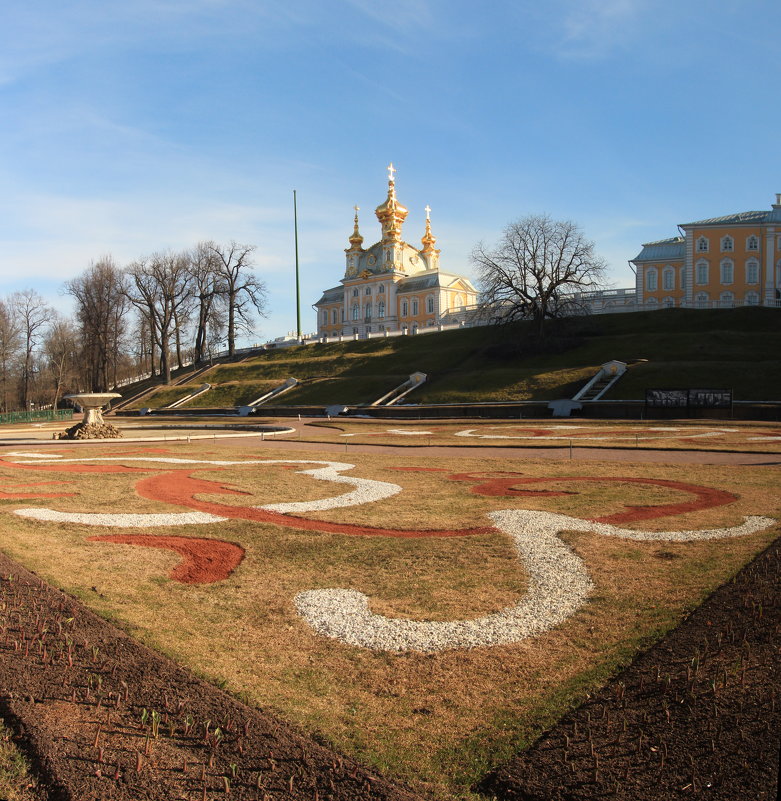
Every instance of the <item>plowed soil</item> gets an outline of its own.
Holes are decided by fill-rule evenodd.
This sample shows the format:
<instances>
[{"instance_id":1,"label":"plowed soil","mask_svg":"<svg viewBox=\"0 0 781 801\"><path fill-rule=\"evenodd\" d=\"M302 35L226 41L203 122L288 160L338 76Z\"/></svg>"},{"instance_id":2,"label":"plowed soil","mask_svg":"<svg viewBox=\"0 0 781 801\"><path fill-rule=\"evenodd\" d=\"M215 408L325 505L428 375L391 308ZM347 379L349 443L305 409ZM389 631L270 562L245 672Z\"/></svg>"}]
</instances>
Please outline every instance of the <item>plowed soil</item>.
<instances>
[{"instance_id":1,"label":"plowed soil","mask_svg":"<svg viewBox=\"0 0 781 801\"><path fill-rule=\"evenodd\" d=\"M694 796L722 801L757 801L777 798L781 731L781 541L776 541L660 642L638 658L619 677L562 720L529 749L482 782L479 790L509 801L579 801L583 799L611 799L631 801L663 801Z\"/></svg>"},{"instance_id":2,"label":"plowed soil","mask_svg":"<svg viewBox=\"0 0 781 801\"><path fill-rule=\"evenodd\" d=\"M0 713L15 729L52 801L121 801L229 798L234 799L322 799L410 801L418 796L386 781L352 761L316 743L270 715L247 706L134 640L4 556L0 556Z\"/></svg>"}]
</instances>

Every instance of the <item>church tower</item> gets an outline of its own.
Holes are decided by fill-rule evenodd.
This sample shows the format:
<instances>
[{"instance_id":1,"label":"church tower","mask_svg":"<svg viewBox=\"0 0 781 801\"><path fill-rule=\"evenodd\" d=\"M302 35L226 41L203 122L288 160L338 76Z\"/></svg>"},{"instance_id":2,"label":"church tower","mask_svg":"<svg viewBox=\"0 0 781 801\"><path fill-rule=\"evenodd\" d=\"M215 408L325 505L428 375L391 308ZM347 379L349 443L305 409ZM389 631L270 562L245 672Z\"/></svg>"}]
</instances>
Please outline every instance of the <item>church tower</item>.
<instances>
[{"instance_id":1,"label":"church tower","mask_svg":"<svg viewBox=\"0 0 781 801\"><path fill-rule=\"evenodd\" d=\"M408 209L398 202L395 189L395 169L391 163L388 168L388 192L386 200L376 208L375 213L381 225L382 232L381 269L385 271L396 271L404 272L402 225L408 213Z\"/></svg>"}]
</instances>

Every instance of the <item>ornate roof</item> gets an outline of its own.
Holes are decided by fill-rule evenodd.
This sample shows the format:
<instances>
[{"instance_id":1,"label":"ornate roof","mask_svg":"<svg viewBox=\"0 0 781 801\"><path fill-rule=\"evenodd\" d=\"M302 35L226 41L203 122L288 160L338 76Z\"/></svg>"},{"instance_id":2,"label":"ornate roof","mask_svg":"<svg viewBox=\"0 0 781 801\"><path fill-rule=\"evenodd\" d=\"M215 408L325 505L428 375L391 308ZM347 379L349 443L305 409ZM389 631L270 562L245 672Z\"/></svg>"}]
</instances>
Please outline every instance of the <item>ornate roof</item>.
<instances>
[{"instance_id":1,"label":"ornate roof","mask_svg":"<svg viewBox=\"0 0 781 801\"><path fill-rule=\"evenodd\" d=\"M682 260L685 255L685 238L678 236L644 244L640 253L632 260L633 262L644 261L657 261Z\"/></svg>"}]
</instances>

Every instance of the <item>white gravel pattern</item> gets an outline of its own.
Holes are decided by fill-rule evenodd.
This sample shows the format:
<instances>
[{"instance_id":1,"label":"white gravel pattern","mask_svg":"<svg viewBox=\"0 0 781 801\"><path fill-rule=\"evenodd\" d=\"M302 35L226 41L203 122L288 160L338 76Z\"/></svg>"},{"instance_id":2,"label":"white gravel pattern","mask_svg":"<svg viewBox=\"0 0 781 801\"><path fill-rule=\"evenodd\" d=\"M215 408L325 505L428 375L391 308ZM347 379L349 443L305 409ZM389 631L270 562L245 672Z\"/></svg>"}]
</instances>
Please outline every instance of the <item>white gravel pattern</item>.
<instances>
[{"instance_id":1,"label":"white gravel pattern","mask_svg":"<svg viewBox=\"0 0 781 801\"><path fill-rule=\"evenodd\" d=\"M379 651L418 651L429 652L513 643L545 632L567 619L581 607L593 587L583 562L557 535L563 530L590 531L607 536L650 541L686 541L741 536L767 528L776 522L771 518L747 517L741 525L729 528L663 532L634 530L543 511L507 510L489 514L496 526L510 535L528 575L528 593L514 606L481 618L443 622L394 619L370 612L368 596L358 591L345 589L312 590L300 593L294 598L297 611L318 633L352 645Z\"/></svg>"},{"instance_id":2,"label":"white gravel pattern","mask_svg":"<svg viewBox=\"0 0 781 801\"><path fill-rule=\"evenodd\" d=\"M15 514L24 517L46 522L71 523L93 526L102 526L116 528L152 528L164 526L173 526L194 525L223 522L228 519L196 511L184 513L135 514L127 513L72 513L43 508L23 508L15 510Z\"/></svg>"},{"instance_id":3,"label":"white gravel pattern","mask_svg":"<svg viewBox=\"0 0 781 801\"><path fill-rule=\"evenodd\" d=\"M99 457L83 459L58 459L57 463L67 462L100 461L124 462L129 461L161 462L178 464L241 465L305 464L319 467L297 471L314 479L350 485L355 489L339 496L303 502L289 502L252 507L286 514L342 508L378 501L401 493L401 486L392 483L340 475L345 471L355 468L355 464L321 460L255 460L227 461L184 459L169 457L132 457L123 459ZM14 510L17 515L48 522L69 522L89 525L125 528L149 528L159 526L184 525L198 525L207 523L224 522L227 518L199 512L134 514L130 513L105 514L101 513L70 513L37 507Z\"/></svg>"},{"instance_id":4,"label":"white gravel pattern","mask_svg":"<svg viewBox=\"0 0 781 801\"><path fill-rule=\"evenodd\" d=\"M582 435L574 439L570 436L542 435L525 435L483 434L477 433L475 428L454 433L454 436L460 437L502 440L560 440L577 442L596 441L635 441L675 439L680 438L680 434L669 436L649 436L641 434L634 434L625 436L609 435ZM687 439L721 437L725 433L736 431L738 429L722 429L711 431L684 435ZM555 430L561 430L560 426Z\"/></svg>"}]
</instances>

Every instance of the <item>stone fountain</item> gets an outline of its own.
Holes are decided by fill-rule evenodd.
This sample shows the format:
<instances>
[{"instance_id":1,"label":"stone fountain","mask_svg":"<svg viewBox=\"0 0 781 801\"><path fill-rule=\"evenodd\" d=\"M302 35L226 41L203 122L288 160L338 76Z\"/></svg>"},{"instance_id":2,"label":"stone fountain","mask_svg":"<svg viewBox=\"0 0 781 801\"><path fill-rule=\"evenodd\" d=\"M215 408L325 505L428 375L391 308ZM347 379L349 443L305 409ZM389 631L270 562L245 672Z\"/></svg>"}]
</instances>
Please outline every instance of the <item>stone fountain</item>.
<instances>
[{"instance_id":1,"label":"stone fountain","mask_svg":"<svg viewBox=\"0 0 781 801\"><path fill-rule=\"evenodd\" d=\"M82 421L63 432L53 435L57 439L93 439L118 438L122 436L121 431L112 425L105 422L102 416L102 408L113 400L122 397L117 393L79 393L65 396L70 401L82 409L84 415Z\"/></svg>"}]
</instances>

